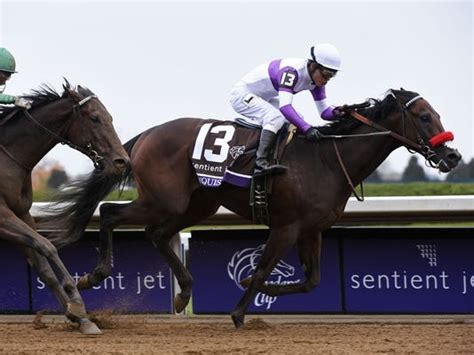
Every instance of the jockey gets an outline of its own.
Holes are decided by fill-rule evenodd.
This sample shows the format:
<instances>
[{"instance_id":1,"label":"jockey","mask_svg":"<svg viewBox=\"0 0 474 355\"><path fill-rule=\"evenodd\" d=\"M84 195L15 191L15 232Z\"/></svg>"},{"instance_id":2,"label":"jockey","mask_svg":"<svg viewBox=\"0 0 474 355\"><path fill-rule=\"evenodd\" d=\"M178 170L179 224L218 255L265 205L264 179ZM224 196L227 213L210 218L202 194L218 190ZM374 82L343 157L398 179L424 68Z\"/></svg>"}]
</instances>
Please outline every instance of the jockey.
<instances>
[{"instance_id":1,"label":"jockey","mask_svg":"<svg viewBox=\"0 0 474 355\"><path fill-rule=\"evenodd\" d=\"M19 107L28 109L31 108L31 101L28 100L19 96L15 96L3 94L3 92L6 86L6 81L8 81L13 73L17 73L15 72L16 66L15 60L11 53L6 49L0 47L0 104L13 104Z\"/></svg>"},{"instance_id":2,"label":"jockey","mask_svg":"<svg viewBox=\"0 0 474 355\"><path fill-rule=\"evenodd\" d=\"M277 132L287 120L298 128L308 139L318 141L321 137L320 132L305 121L301 114L296 111L292 105L293 95L302 91L308 90L312 95L321 118L325 120L331 120L344 115L343 107L334 107L329 105L326 100L325 86L330 79L335 76L340 67L341 59L338 51L332 44L319 44L311 48L311 59L286 58L275 60L257 67L246 75L232 87L230 103L236 112L260 124L262 128L259 145L256 155L256 161L255 174L280 173L284 171L285 167L280 165L270 165L268 158L275 141Z\"/></svg>"}]
</instances>

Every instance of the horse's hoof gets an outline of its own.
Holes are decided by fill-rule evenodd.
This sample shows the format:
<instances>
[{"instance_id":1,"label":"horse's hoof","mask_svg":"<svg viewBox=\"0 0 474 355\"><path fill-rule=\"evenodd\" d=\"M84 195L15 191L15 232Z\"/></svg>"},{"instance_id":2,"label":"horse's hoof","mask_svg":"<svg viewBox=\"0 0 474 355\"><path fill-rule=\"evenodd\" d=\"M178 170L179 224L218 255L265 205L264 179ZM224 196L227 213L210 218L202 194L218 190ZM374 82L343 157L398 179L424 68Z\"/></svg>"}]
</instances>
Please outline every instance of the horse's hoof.
<instances>
[{"instance_id":1,"label":"horse's hoof","mask_svg":"<svg viewBox=\"0 0 474 355\"><path fill-rule=\"evenodd\" d=\"M252 277L250 276L240 281L240 285L246 289L249 287L252 280Z\"/></svg>"},{"instance_id":2,"label":"horse's hoof","mask_svg":"<svg viewBox=\"0 0 474 355\"><path fill-rule=\"evenodd\" d=\"M244 316L241 316L234 313L231 314L231 315L234 325L237 329L241 328L244 324Z\"/></svg>"},{"instance_id":3,"label":"horse's hoof","mask_svg":"<svg viewBox=\"0 0 474 355\"><path fill-rule=\"evenodd\" d=\"M179 293L175 295L174 302L175 312L177 313L181 313L189 303L190 297L184 297Z\"/></svg>"},{"instance_id":4,"label":"horse's hoof","mask_svg":"<svg viewBox=\"0 0 474 355\"><path fill-rule=\"evenodd\" d=\"M89 278L90 274L85 274L87 275L82 276L77 283L77 288L80 289L87 289L91 288L91 285L89 283Z\"/></svg>"},{"instance_id":5,"label":"horse's hoof","mask_svg":"<svg viewBox=\"0 0 474 355\"><path fill-rule=\"evenodd\" d=\"M80 303L74 303L68 302L67 304L66 315L69 319L73 321L77 321L81 319L86 318L87 316L84 304Z\"/></svg>"},{"instance_id":6,"label":"horse's hoof","mask_svg":"<svg viewBox=\"0 0 474 355\"><path fill-rule=\"evenodd\" d=\"M101 335L102 333L101 331L95 323L87 319L83 320L81 320L79 329L82 334L87 335Z\"/></svg>"}]
</instances>

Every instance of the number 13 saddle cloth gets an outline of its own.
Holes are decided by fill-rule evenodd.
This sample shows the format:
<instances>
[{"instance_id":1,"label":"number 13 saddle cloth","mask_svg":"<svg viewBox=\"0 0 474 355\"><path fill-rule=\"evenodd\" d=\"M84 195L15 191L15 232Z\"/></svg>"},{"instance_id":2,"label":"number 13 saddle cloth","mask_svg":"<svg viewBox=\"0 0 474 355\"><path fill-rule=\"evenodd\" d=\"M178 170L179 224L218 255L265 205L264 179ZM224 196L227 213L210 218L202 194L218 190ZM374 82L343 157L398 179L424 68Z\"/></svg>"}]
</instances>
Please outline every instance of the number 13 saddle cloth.
<instances>
[{"instance_id":1,"label":"number 13 saddle cloth","mask_svg":"<svg viewBox=\"0 0 474 355\"><path fill-rule=\"evenodd\" d=\"M192 153L191 160L200 184L206 187L217 188L224 182L233 185L246 188L250 186L255 163L255 154L259 143L260 131L256 126L251 128L244 126L238 121L221 121L209 119L210 120L203 120L203 124L200 129L197 135ZM279 142L287 137L287 129L282 129L279 136ZM278 157L283 153L284 144L276 144L280 147Z\"/></svg>"}]
</instances>

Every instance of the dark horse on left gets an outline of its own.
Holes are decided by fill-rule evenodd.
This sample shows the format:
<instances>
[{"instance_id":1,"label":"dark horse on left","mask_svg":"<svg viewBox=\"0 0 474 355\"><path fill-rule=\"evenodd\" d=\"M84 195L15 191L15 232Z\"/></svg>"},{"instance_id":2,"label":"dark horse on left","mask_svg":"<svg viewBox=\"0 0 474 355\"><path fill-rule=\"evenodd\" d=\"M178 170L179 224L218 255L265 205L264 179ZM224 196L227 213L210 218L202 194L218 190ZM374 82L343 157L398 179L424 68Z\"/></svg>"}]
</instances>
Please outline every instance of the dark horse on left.
<instances>
[{"instance_id":1,"label":"dark horse on left","mask_svg":"<svg viewBox=\"0 0 474 355\"><path fill-rule=\"evenodd\" d=\"M273 296L309 291L319 283L320 269L321 232L335 223L342 214L352 191L349 181L356 185L373 172L394 149L405 146L420 154L434 167L445 173L456 167L462 155L444 143L453 139L453 134L444 130L439 115L426 100L416 93L403 90L390 90L384 99L378 101L320 129L327 138L317 143L308 141L301 137L294 138L285 149L281 161L289 169L283 174L273 177L272 193L269 199L269 237L262 255L252 276L240 282L247 288L231 315L236 328L243 325L246 310L257 291ZM180 312L189 301L191 295L192 277L168 244L174 234L214 214L221 205L251 221L253 215L249 206L249 190L224 183L217 188L201 187L191 161L195 139L206 124L213 124L216 131L226 134L216 139L215 155L219 151L229 151L228 126L222 127L219 121L181 118L147 130L124 145L131 158L131 165L138 192L138 199L126 204L103 203L100 208L101 220L99 264L93 272L80 279L78 287L92 287L110 274L112 257L111 249L113 229L121 224L146 225L146 235L160 251L177 278L182 291L175 298L175 309ZM78 183L78 189L65 196L64 201L73 201L57 216L64 217L63 231L49 236L58 246L79 239L97 205L122 179L111 177L105 180L102 174L93 172L87 180ZM265 284L265 280L286 252L296 245L306 278L304 282L288 285ZM131 176L130 170L122 178Z\"/></svg>"},{"instance_id":2,"label":"dark horse on left","mask_svg":"<svg viewBox=\"0 0 474 355\"><path fill-rule=\"evenodd\" d=\"M80 331L85 334L101 334L100 329L88 319L83 301L73 279L60 259L56 248L49 240L35 231L35 222L29 212L32 205L32 168L58 143L66 144L90 157L98 171L108 176L121 176L129 164L129 159L120 141L112 124L112 117L104 106L90 90L79 86L75 91L66 80L63 86L64 91L61 95L45 84L25 97L33 101L32 107L29 111L13 107L5 107L0 117L0 239L19 245L29 263L36 271L41 279L52 291L62 306L67 317L72 321L79 324Z\"/></svg>"}]
</instances>

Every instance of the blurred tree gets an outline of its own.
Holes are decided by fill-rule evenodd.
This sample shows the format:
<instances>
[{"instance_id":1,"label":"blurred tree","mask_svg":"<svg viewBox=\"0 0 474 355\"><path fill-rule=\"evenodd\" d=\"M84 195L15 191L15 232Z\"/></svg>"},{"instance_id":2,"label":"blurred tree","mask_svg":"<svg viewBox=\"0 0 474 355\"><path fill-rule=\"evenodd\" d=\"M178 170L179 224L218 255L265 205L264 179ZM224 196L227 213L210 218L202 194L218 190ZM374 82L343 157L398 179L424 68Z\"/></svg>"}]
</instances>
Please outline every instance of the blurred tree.
<instances>
[{"instance_id":1,"label":"blurred tree","mask_svg":"<svg viewBox=\"0 0 474 355\"><path fill-rule=\"evenodd\" d=\"M465 161L461 161L458 166L447 175L446 181L455 182L463 182L474 181L474 158L467 164L463 162Z\"/></svg>"},{"instance_id":2,"label":"blurred tree","mask_svg":"<svg viewBox=\"0 0 474 355\"><path fill-rule=\"evenodd\" d=\"M374 172L367 177L364 181L364 182L373 183L378 183L383 181L383 180L380 175L378 171L379 170L375 170Z\"/></svg>"},{"instance_id":3,"label":"blurred tree","mask_svg":"<svg viewBox=\"0 0 474 355\"><path fill-rule=\"evenodd\" d=\"M402 175L401 181L404 182L426 181L430 180L426 177L423 167L418 164L418 160L416 156L412 156L409 161L407 166L404 171Z\"/></svg>"},{"instance_id":4,"label":"blurred tree","mask_svg":"<svg viewBox=\"0 0 474 355\"><path fill-rule=\"evenodd\" d=\"M49 177L47 183L47 187L53 189L59 189L60 186L68 182L70 180L69 179L66 172L61 168L57 168L57 167L52 169Z\"/></svg>"},{"instance_id":5,"label":"blurred tree","mask_svg":"<svg viewBox=\"0 0 474 355\"><path fill-rule=\"evenodd\" d=\"M32 174L32 184L33 190L40 190L45 188L47 184L47 181L49 177L49 167L44 163L40 163L33 169Z\"/></svg>"}]
</instances>

